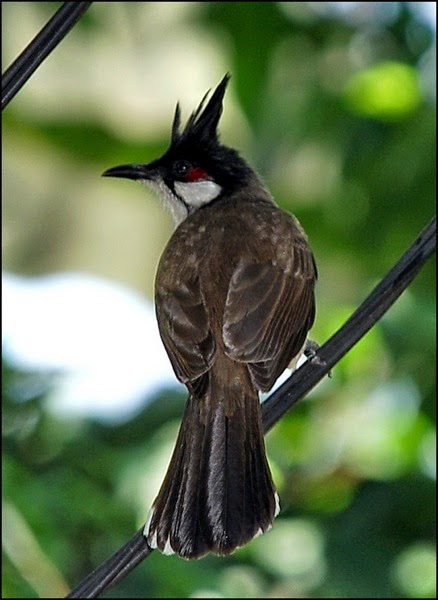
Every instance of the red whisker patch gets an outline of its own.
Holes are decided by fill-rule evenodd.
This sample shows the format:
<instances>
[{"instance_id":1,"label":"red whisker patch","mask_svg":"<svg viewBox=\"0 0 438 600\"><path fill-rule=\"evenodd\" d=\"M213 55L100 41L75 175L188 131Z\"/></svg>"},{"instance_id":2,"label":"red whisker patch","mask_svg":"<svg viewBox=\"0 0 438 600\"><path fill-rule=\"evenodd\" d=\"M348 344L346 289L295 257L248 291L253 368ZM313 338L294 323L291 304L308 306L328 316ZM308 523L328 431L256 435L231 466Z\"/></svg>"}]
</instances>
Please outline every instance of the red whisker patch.
<instances>
[{"instance_id":1,"label":"red whisker patch","mask_svg":"<svg viewBox=\"0 0 438 600\"><path fill-rule=\"evenodd\" d=\"M202 180L209 179L208 173L206 171L199 167L194 167L187 173L186 177L186 181L191 182Z\"/></svg>"}]
</instances>

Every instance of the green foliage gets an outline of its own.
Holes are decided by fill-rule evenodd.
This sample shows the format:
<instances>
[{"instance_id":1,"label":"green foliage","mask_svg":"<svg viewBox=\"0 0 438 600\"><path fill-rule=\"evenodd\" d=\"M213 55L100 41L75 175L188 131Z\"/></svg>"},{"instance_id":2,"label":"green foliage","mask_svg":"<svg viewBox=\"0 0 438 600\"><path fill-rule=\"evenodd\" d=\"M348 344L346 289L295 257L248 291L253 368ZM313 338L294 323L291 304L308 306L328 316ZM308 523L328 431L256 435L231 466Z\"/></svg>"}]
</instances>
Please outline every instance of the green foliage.
<instances>
[{"instance_id":1,"label":"green foliage","mask_svg":"<svg viewBox=\"0 0 438 600\"><path fill-rule=\"evenodd\" d=\"M208 87L214 87L226 70L232 73L230 99L226 102L222 139L249 157L264 177L280 205L296 214L308 233L319 265L318 314L312 337L322 343L339 327L425 226L435 210L435 105L428 83L433 31L419 16L414 3L358 3L351 13L333 12L320 3L282 2L208 2L200 3L96 3L6 110L3 121L5 148L4 268L21 273L43 273L63 269L82 269L113 277L150 294L156 257L168 233L167 224L140 231L137 238L135 216L128 232L121 214L152 214L147 202L123 202L124 190L96 181L104 168L124 162L149 161L166 147L173 105L190 88L195 102L181 105L186 115ZM429 263L388 314L333 370L332 377L325 380L269 433L266 445L283 507L273 530L227 558L209 557L192 563L154 553L105 597L291 597L385 598L434 597L435 306L434 264ZM3 496L4 500L3 597L61 597L132 536L142 524L163 476L174 442L184 398L165 390L130 421L110 426L86 419L55 417L46 404L56 374L21 373L3 362ZM47 3L7 3L2 3L5 27L29 40L48 17ZM5 32L5 61L20 51ZM153 106L146 119L138 106L156 99L164 108ZM177 82L181 95L169 97L165 82ZM109 197L100 203L96 186L105 186ZM239 113L230 128L232 97ZM100 82L113 76L111 94Z\"/></svg>"}]
</instances>

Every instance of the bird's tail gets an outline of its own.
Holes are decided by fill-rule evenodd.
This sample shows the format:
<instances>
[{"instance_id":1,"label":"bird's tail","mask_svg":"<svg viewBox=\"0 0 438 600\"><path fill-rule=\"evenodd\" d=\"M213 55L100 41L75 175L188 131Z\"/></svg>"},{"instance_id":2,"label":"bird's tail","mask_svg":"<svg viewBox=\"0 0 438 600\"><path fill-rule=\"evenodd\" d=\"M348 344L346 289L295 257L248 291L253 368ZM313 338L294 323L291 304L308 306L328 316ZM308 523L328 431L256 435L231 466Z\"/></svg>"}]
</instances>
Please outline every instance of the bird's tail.
<instances>
[{"instance_id":1,"label":"bird's tail","mask_svg":"<svg viewBox=\"0 0 438 600\"><path fill-rule=\"evenodd\" d=\"M214 377L210 377L205 392L199 397L191 393L187 402L173 455L165 478L159 493L150 511L144 532L150 547L159 549L166 554L175 553L186 559L199 558L209 552L225 556L270 528L279 508L279 503L266 458L259 400L244 365L238 365L239 374L224 385Z\"/></svg>"}]
</instances>

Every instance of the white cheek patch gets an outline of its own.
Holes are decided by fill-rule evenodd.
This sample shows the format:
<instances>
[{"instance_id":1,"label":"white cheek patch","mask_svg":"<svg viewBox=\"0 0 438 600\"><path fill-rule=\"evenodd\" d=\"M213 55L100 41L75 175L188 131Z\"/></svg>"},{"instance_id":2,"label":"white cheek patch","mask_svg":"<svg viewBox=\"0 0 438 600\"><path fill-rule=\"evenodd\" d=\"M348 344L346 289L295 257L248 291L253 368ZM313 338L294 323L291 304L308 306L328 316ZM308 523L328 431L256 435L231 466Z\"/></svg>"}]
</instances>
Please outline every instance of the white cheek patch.
<instances>
[{"instance_id":1,"label":"white cheek patch","mask_svg":"<svg viewBox=\"0 0 438 600\"><path fill-rule=\"evenodd\" d=\"M171 213L174 221L177 225L183 221L188 215L187 207L183 205L179 199L174 195L161 178L156 180L143 180L142 182L157 192L159 196L163 201L166 207Z\"/></svg>"},{"instance_id":2,"label":"white cheek patch","mask_svg":"<svg viewBox=\"0 0 438 600\"><path fill-rule=\"evenodd\" d=\"M210 180L200 180L202 181L188 182L182 182L176 181L174 185L176 192L184 201L188 205L195 208L201 207L218 197L222 189L218 184Z\"/></svg>"}]
</instances>

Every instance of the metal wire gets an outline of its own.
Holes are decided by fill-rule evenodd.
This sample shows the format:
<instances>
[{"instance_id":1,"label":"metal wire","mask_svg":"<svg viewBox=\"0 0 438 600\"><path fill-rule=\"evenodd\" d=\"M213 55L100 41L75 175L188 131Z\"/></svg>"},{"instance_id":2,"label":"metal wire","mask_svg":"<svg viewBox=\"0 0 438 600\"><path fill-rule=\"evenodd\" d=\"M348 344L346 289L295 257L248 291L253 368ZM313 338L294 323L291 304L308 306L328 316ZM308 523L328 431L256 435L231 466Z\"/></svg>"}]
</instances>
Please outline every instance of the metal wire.
<instances>
[{"instance_id":1,"label":"metal wire","mask_svg":"<svg viewBox=\"0 0 438 600\"><path fill-rule=\"evenodd\" d=\"M2 111L24 85L38 67L65 36L90 6L93 2L80 2L70 1L64 3L54 15L34 38L6 71L2 77Z\"/></svg>"}]
</instances>

